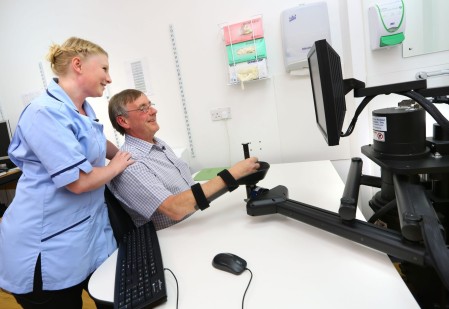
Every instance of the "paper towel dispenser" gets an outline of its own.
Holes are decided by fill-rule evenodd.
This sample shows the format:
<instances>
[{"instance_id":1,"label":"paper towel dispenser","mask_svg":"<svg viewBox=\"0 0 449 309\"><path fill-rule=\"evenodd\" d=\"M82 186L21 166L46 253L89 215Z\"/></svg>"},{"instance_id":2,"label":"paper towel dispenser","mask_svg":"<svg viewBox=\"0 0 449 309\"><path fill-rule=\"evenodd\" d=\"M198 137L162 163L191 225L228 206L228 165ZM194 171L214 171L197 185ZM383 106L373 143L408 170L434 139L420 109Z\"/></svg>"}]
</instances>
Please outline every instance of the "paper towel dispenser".
<instances>
[{"instance_id":1,"label":"paper towel dispenser","mask_svg":"<svg viewBox=\"0 0 449 309\"><path fill-rule=\"evenodd\" d=\"M286 71L292 74L308 74L308 69L307 55L314 42L318 40L325 39L330 43L331 42L330 33L329 17L326 2L315 2L317 3L304 4L285 10L281 14L281 25L284 62Z\"/></svg>"}]
</instances>

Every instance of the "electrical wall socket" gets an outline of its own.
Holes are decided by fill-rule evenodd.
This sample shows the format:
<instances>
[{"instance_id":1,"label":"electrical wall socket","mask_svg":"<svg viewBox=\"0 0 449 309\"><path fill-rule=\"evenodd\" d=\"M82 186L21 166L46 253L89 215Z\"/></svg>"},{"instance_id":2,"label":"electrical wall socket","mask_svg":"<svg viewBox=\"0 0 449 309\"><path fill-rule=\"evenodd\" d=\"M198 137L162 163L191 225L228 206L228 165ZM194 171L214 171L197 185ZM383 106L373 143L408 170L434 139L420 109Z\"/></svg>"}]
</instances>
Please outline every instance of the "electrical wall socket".
<instances>
[{"instance_id":1,"label":"electrical wall socket","mask_svg":"<svg viewBox=\"0 0 449 309\"><path fill-rule=\"evenodd\" d=\"M230 119L231 117L231 112L230 107L226 107L222 108L219 108L211 110L210 109L211 119L213 121L217 121L221 120Z\"/></svg>"}]
</instances>

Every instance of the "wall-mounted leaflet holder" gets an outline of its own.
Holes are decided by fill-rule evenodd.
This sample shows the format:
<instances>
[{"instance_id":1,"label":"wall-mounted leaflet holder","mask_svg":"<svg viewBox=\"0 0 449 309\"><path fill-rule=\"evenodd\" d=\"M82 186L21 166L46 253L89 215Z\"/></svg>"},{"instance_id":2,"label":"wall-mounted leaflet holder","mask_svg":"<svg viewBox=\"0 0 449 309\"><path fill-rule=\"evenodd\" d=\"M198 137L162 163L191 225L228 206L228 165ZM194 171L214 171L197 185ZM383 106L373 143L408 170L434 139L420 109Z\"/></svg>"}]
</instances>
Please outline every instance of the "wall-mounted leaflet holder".
<instances>
[{"instance_id":1,"label":"wall-mounted leaflet holder","mask_svg":"<svg viewBox=\"0 0 449 309\"><path fill-rule=\"evenodd\" d=\"M292 75L309 75L307 55L316 40L326 39L327 42L331 43L331 37L328 11L326 2L318 2L314 3L304 4L285 10L281 14L281 21L282 39L284 59L285 70Z\"/></svg>"},{"instance_id":2,"label":"wall-mounted leaflet holder","mask_svg":"<svg viewBox=\"0 0 449 309\"><path fill-rule=\"evenodd\" d=\"M243 83L250 81L264 79L268 78L267 56L265 39L263 29L263 22L261 14L249 19L235 23L227 23L219 25L222 32L226 50L227 64L229 77L228 84L240 84L244 88Z\"/></svg>"},{"instance_id":3,"label":"wall-mounted leaflet holder","mask_svg":"<svg viewBox=\"0 0 449 309\"><path fill-rule=\"evenodd\" d=\"M405 33L405 13L403 0L396 0L392 1L375 4L369 8L369 21L370 35L371 49L375 50L393 46L401 44L405 38L404 31Z\"/></svg>"}]
</instances>

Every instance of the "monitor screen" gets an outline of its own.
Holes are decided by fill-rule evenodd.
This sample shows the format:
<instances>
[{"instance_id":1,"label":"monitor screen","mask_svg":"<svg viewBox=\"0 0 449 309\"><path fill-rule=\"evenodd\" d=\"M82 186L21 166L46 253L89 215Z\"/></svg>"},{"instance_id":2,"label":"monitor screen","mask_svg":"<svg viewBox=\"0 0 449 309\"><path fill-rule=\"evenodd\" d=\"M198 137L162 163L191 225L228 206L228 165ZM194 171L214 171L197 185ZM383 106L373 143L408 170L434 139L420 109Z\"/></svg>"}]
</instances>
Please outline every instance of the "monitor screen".
<instances>
[{"instance_id":1,"label":"monitor screen","mask_svg":"<svg viewBox=\"0 0 449 309\"><path fill-rule=\"evenodd\" d=\"M309 71L311 79L314 102L315 110L316 122L326 141L329 146L338 145L344 120L346 109L344 85L340 60L339 56L326 40L320 40L315 42L308 54Z\"/></svg>"},{"instance_id":2,"label":"monitor screen","mask_svg":"<svg viewBox=\"0 0 449 309\"><path fill-rule=\"evenodd\" d=\"M4 163L5 160L9 159L8 154L8 148L10 144L11 140L11 132L9 124L9 122L4 120L5 121L0 121L0 163Z\"/></svg>"}]
</instances>

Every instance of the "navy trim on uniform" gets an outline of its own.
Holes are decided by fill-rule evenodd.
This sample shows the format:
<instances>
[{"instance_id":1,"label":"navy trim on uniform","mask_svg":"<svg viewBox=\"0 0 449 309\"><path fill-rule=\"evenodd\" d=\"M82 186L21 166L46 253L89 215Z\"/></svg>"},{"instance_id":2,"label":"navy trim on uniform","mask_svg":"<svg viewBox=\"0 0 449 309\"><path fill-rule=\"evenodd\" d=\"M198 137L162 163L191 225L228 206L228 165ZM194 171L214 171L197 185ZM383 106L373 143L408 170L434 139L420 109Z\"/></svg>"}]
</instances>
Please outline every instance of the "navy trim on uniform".
<instances>
[{"instance_id":1,"label":"navy trim on uniform","mask_svg":"<svg viewBox=\"0 0 449 309\"><path fill-rule=\"evenodd\" d=\"M46 91L49 96L60 102L62 102L62 101L49 92L48 89Z\"/></svg>"},{"instance_id":2,"label":"navy trim on uniform","mask_svg":"<svg viewBox=\"0 0 449 309\"><path fill-rule=\"evenodd\" d=\"M77 163L62 170L56 173L51 175L51 178L53 178L68 170L69 170L85 162L86 161L88 160L86 158Z\"/></svg>"}]
</instances>

